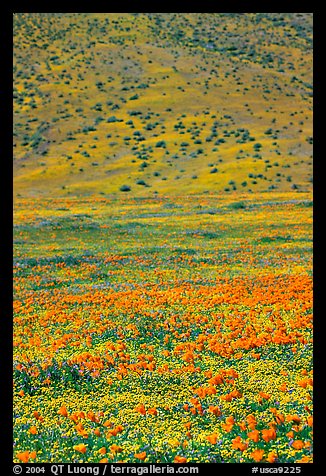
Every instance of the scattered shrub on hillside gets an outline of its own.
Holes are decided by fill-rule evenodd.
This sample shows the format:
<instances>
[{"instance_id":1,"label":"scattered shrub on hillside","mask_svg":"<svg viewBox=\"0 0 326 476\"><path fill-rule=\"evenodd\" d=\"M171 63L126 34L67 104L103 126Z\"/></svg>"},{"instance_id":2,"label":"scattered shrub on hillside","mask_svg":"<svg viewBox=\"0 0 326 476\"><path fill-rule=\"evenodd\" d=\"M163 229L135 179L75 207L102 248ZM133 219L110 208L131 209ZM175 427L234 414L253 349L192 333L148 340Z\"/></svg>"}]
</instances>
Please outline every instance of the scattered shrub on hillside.
<instances>
[{"instance_id":1,"label":"scattered shrub on hillside","mask_svg":"<svg viewBox=\"0 0 326 476\"><path fill-rule=\"evenodd\" d=\"M131 187L127 185L123 185L120 187L120 191L125 192L127 192L131 190Z\"/></svg>"}]
</instances>

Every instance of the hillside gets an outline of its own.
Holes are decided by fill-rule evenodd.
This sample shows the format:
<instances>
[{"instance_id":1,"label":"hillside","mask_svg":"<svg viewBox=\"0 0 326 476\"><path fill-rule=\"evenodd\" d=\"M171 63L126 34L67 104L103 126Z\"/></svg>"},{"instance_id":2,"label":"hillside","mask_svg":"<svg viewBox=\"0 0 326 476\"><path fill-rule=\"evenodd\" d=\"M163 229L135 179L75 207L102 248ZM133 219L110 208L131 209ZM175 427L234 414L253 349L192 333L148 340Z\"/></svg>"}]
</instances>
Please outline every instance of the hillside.
<instances>
[{"instance_id":1,"label":"hillside","mask_svg":"<svg viewBox=\"0 0 326 476\"><path fill-rule=\"evenodd\" d=\"M96 194L143 196L205 193L312 191L312 15L308 13L183 14L131 13L114 14L68 13L19 13L14 15L14 195L22 197L60 197Z\"/></svg>"}]
</instances>

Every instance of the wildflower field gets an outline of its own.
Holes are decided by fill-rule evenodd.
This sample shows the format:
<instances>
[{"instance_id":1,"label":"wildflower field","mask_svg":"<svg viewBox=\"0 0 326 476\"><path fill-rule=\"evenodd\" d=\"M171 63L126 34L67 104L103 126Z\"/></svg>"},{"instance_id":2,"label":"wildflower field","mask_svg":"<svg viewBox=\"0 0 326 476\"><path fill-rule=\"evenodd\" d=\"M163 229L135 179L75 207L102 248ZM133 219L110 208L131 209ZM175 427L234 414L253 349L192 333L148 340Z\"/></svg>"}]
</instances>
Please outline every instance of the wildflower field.
<instances>
[{"instance_id":1,"label":"wildflower field","mask_svg":"<svg viewBox=\"0 0 326 476\"><path fill-rule=\"evenodd\" d=\"M279 193L182 195L141 198L128 196L106 197L16 198L14 222L14 461L19 462L260 462L312 462L312 209L311 192L294 192Z\"/></svg>"},{"instance_id":2,"label":"wildflower field","mask_svg":"<svg viewBox=\"0 0 326 476\"><path fill-rule=\"evenodd\" d=\"M13 136L14 208L14 462L88 462L163 463L258 462L273 463L312 462L312 211L313 156L312 13L15 13L13 24L14 53Z\"/></svg>"}]
</instances>

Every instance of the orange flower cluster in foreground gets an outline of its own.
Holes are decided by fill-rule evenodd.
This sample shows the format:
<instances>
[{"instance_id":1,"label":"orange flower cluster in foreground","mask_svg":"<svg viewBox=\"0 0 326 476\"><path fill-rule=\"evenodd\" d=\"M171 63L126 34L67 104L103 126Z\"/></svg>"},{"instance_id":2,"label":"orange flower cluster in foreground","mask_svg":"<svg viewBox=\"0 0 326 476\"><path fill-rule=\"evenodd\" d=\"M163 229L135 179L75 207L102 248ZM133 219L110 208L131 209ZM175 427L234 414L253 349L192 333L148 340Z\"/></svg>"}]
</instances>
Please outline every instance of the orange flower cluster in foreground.
<instances>
[{"instance_id":1,"label":"orange flower cluster in foreground","mask_svg":"<svg viewBox=\"0 0 326 476\"><path fill-rule=\"evenodd\" d=\"M176 199L173 207L169 201L156 199L140 202L130 199L120 202L87 199L47 202L41 206L23 199L16 207L16 242L14 276L14 365L15 421L14 458L16 462L167 462L312 462L312 290L310 240L311 209L294 193L291 199L280 196L275 205L266 198L245 197L248 208L234 207L228 198ZM218 207L219 213L197 213Z\"/></svg>"}]
</instances>

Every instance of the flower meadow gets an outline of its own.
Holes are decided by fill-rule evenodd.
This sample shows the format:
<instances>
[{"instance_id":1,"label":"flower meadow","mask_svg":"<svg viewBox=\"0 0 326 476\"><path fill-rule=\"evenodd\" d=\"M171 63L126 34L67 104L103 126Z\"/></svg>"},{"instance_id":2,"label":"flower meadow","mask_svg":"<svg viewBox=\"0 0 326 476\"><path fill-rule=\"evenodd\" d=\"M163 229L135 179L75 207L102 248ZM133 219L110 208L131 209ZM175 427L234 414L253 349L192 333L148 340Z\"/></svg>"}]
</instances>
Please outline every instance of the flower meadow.
<instances>
[{"instance_id":1,"label":"flower meadow","mask_svg":"<svg viewBox=\"0 0 326 476\"><path fill-rule=\"evenodd\" d=\"M275 193L255 194L216 194L145 198L122 197L42 198L17 198L14 211L14 462L124 462L129 463L312 462L312 202L310 193Z\"/></svg>"}]
</instances>

